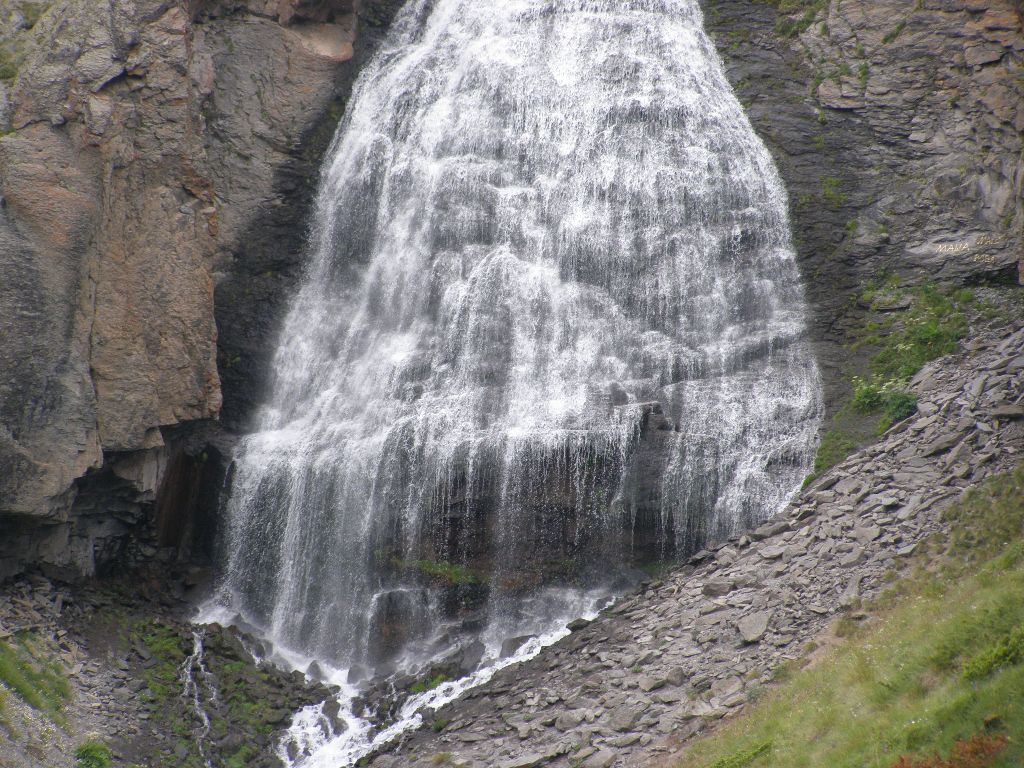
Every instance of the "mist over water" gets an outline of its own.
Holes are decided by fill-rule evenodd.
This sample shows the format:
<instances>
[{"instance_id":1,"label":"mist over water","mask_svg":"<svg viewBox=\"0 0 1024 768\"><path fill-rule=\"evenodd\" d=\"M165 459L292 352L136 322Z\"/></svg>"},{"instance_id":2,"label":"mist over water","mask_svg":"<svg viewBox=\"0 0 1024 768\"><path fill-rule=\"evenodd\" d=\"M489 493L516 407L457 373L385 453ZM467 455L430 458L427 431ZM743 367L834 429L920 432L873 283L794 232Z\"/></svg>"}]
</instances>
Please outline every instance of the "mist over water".
<instances>
[{"instance_id":1,"label":"mist over water","mask_svg":"<svg viewBox=\"0 0 1024 768\"><path fill-rule=\"evenodd\" d=\"M788 228L785 193L772 161L731 92L694 0L410 0L358 82L323 169L306 276L279 338L270 397L235 455L227 515L225 578L217 600L280 645L340 668L395 660L408 666L477 633L494 649L513 635L542 634L579 611L594 590L614 590L642 563L682 556L705 541L760 522L779 509L809 470L820 411L819 377L805 337L805 309Z\"/></svg>"}]
</instances>

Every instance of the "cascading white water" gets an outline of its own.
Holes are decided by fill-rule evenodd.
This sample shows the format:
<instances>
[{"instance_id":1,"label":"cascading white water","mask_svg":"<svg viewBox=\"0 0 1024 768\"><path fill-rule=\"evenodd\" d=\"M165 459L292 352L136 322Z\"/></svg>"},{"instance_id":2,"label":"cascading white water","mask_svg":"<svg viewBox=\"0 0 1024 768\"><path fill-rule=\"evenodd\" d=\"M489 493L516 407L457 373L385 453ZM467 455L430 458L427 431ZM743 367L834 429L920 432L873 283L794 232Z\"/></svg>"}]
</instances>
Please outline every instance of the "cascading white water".
<instances>
[{"instance_id":1,"label":"cascading white water","mask_svg":"<svg viewBox=\"0 0 1024 768\"><path fill-rule=\"evenodd\" d=\"M545 629L570 590L610 582L618 568L652 557L672 557L775 513L808 471L819 415L819 381L804 335L804 305L788 229L785 195L777 171L731 92L694 0L409 0L382 48L361 75L323 171L307 274L282 331L274 364L272 396L236 453L229 501L226 575L219 599L279 644L341 665L429 653L442 633L484 624L489 640Z\"/></svg>"},{"instance_id":2,"label":"cascading white water","mask_svg":"<svg viewBox=\"0 0 1024 768\"><path fill-rule=\"evenodd\" d=\"M214 680L206 666L204 658L203 633L199 631L193 631L193 651L180 666L179 673L182 685L182 696L187 700L198 723L198 727L193 734L194 742L198 750L200 759L205 768L214 768L207 752L208 740L212 725L207 709L208 705L217 703L218 693Z\"/></svg>"}]
</instances>

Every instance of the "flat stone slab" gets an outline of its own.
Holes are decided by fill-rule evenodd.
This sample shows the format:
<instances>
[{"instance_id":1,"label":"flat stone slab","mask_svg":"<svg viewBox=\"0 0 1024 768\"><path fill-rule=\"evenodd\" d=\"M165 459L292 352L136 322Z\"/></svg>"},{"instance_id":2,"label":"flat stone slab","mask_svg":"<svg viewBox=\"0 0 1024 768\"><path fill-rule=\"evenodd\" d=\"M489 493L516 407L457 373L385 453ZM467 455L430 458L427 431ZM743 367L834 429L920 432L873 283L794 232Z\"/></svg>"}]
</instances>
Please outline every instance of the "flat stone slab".
<instances>
[{"instance_id":1,"label":"flat stone slab","mask_svg":"<svg viewBox=\"0 0 1024 768\"><path fill-rule=\"evenodd\" d=\"M747 615L739 620L736 625L744 642L749 644L759 642L766 634L771 616L769 612L762 611Z\"/></svg>"}]
</instances>

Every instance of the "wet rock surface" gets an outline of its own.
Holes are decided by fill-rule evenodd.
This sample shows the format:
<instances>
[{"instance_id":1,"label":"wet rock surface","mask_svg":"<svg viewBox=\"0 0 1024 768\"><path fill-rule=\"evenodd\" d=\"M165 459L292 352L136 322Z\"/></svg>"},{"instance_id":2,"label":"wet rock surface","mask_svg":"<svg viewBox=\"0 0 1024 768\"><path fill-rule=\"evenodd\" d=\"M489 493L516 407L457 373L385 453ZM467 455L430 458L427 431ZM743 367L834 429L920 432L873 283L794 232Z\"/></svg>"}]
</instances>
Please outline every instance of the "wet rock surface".
<instances>
[{"instance_id":1,"label":"wet rock surface","mask_svg":"<svg viewBox=\"0 0 1024 768\"><path fill-rule=\"evenodd\" d=\"M785 511L756 530L698 552L684 568L626 598L528 662L502 670L490 682L424 719L444 727L437 733L422 729L370 763L377 767L429 765L435 753L448 752L455 764L490 767L516 764L629 766L653 764L671 756L689 737L738 712L759 687L770 684L773 669L802 655L804 644L823 633L837 617L864 618L855 608L882 588L925 538L943 529L942 510L972 484L1016 466L1024 455L1024 422L1016 409L1024 399L1024 327L989 332L967 343L965 352L927 364L910 384L919 401L918 413L892 427L876 444L854 454L812 483Z\"/></svg>"},{"instance_id":2,"label":"wet rock surface","mask_svg":"<svg viewBox=\"0 0 1024 768\"><path fill-rule=\"evenodd\" d=\"M181 597L199 580L196 573L138 574L131 579L90 586L65 586L33 573L0 587L0 641L33 648L37 666L50 665L70 686L64 710L54 716L35 710L12 692L4 690L5 718L0 727L0 764L10 768L34 768L41 764L57 768L74 765L73 750L85 740L99 740L111 747L115 767L136 764L202 768L208 758L216 765L280 766L276 752L280 734L299 708L321 702L333 693L324 685L306 682L303 675L255 662L251 651L259 644L233 628L192 625L184 618L192 609ZM336 713L326 713L335 732L341 729Z\"/></svg>"}]
</instances>

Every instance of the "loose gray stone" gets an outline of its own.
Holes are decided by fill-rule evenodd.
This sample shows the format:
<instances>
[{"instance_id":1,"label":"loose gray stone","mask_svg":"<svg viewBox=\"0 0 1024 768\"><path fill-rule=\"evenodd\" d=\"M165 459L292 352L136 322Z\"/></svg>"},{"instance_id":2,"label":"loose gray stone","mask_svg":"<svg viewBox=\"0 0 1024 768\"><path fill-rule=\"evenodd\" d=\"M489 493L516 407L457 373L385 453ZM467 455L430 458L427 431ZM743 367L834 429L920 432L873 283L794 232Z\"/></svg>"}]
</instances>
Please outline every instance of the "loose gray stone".
<instances>
[{"instance_id":1,"label":"loose gray stone","mask_svg":"<svg viewBox=\"0 0 1024 768\"><path fill-rule=\"evenodd\" d=\"M611 712L608 722L613 729L619 731L627 731L631 730L639 719L641 713L635 708L628 705L622 705Z\"/></svg>"},{"instance_id":2,"label":"loose gray stone","mask_svg":"<svg viewBox=\"0 0 1024 768\"><path fill-rule=\"evenodd\" d=\"M852 532L853 537L863 544L866 544L878 538L881 534L881 529L877 526L869 526L865 527L855 527Z\"/></svg>"},{"instance_id":3,"label":"loose gray stone","mask_svg":"<svg viewBox=\"0 0 1024 768\"><path fill-rule=\"evenodd\" d=\"M666 682L664 678L644 677L639 678L638 687L645 692L649 692L660 688L664 686Z\"/></svg>"},{"instance_id":4,"label":"loose gray stone","mask_svg":"<svg viewBox=\"0 0 1024 768\"><path fill-rule=\"evenodd\" d=\"M707 580L702 589L703 594L712 597L718 597L725 596L735 588L735 583L732 579L720 578Z\"/></svg>"},{"instance_id":5,"label":"loose gray stone","mask_svg":"<svg viewBox=\"0 0 1024 768\"><path fill-rule=\"evenodd\" d=\"M601 750L587 759L583 764L584 768L610 768L616 761L617 757L615 753L609 750Z\"/></svg>"},{"instance_id":6,"label":"loose gray stone","mask_svg":"<svg viewBox=\"0 0 1024 768\"><path fill-rule=\"evenodd\" d=\"M665 674L665 681L675 686L681 686L686 681L688 676L685 668L679 666L669 669Z\"/></svg>"},{"instance_id":7,"label":"loose gray stone","mask_svg":"<svg viewBox=\"0 0 1024 768\"><path fill-rule=\"evenodd\" d=\"M500 764L500 768L534 768L541 765L549 759L547 754L540 753L530 753L513 759Z\"/></svg>"},{"instance_id":8,"label":"loose gray stone","mask_svg":"<svg viewBox=\"0 0 1024 768\"><path fill-rule=\"evenodd\" d=\"M555 720L554 727L560 731L564 732L572 729L579 725L583 719L583 713L577 710L569 710L559 715Z\"/></svg>"},{"instance_id":9,"label":"loose gray stone","mask_svg":"<svg viewBox=\"0 0 1024 768\"><path fill-rule=\"evenodd\" d=\"M777 545L768 545L759 550L760 556L767 560L771 560L781 558L785 552L785 548Z\"/></svg>"},{"instance_id":10,"label":"loose gray stone","mask_svg":"<svg viewBox=\"0 0 1024 768\"><path fill-rule=\"evenodd\" d=\"M851 552L839 558L839 564L844 567L847 567L858 564L863 558L864 553L862 547L855 547Z\"/></svg>"},{"instance_id":11,"label":"loose gray stone","mask_svg":"<svg viewBox=\"0 0 1024 768\"><path fill-rule=\"evenodd\" d=\"M748 644L759 642L763 638L766 633L771 616L770 612L760 611L755 613L745 616L736 623L736 626L739 631L744 642Z\"/></svg>"},{"instance_id":12,"label":"loose gray stone","mask_svg":"<svg viewBox=\"0 0 1024 768\"><path fill-rule=\"evenodd\" d=\"M751 540L756 541L772 537L778 534L789 530L789 522L784 521L769 522L755 529L748 534Z\"/></svg>"},{"instance_id":13,"label":"loose gray stone","mask_svg":"<svg viewBox=\"0 0 1024 768\"><path fill-rule=\"evenodd\" d=\"M939 454L951 448L957 444L962 436L960 432L953 432L944 434L933 441L923 449L922 455L927 457Z\"/></svg>"}]
</instances>

